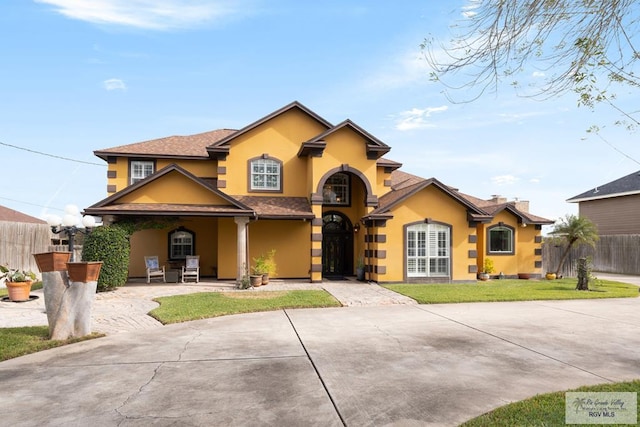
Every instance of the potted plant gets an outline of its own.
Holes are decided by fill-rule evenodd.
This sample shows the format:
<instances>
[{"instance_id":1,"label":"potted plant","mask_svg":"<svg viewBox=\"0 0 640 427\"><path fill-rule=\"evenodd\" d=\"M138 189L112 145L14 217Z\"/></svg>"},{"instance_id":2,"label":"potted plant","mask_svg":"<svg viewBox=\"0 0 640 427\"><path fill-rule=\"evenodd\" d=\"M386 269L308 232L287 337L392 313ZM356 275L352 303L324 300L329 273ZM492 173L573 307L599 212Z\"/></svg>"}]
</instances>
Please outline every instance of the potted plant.
<instances>
[{"instance_id":1,"label":"potted plant","mask_svg":"<svg viewBox=\"0 0 640 427\"><path fill-rule=\"evenodd\" d=\"M485 281L489 279L490 278L490 274L494 271L494 265L493 260L489 258L485 258L484 260L482 272L478 273L478 279Z\"/></svg>"},{"instance_id":2,"label":"potted plant","mask_svg":"<svg viewBox=\"0 0 640 427\"><path fill-rule=\"evenodd\" d=\"M547 272L545 276L546 279L549 280L555 280L557 276L556 277L556 273L552 272Z\"/></svg>"},{"instance_id":3,"label":"potted plant","mask_svg":"<svg viewBox=\"0 0 640 427\"><path fill-rule=\"evenodd\" d=\"M15 269L11 269L5 266L0 265L0 280L3 280L7 288L9 299L12 301L29 301L32 282L37 278L34 272Z\"/></svg>"},{"instance_id":4,"label":"potted plant","mask_svg":"<svg viewBox=\"0 0 640 427\"><path fill-rule=\"evenodd\" d=\"M266 254L262 254L258 257L253 259L254 261L254 265L252 269L253 275L257 275L261 276L262 281L261 285L268 285L270 276L275 275L276 271L275 254L276 252L274 248Z\"/></svg>"},{"instance_id":5,"label":"potted plant","mask_svg":"<svg viewBox=\"0 0 640 427\"><path fill-rule=\"evenodd\" d=\"M360 255L357 260L356 271L357 280L360 281L364 281L365 279L365 268L364 259L362 255Z\"/></svg>"}]
</instances>

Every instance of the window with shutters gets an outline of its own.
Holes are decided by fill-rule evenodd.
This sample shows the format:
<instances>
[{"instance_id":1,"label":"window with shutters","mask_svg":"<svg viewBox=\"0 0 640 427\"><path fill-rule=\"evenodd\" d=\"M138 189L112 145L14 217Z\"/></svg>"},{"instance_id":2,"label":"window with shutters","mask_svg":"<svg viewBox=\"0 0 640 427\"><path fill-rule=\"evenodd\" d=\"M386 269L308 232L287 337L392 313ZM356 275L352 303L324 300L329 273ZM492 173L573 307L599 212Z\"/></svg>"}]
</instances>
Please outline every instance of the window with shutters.
<instances>
[{"instance_id":1,"label":"window with shutters","mask_svg":"<svg viewBox=\"0 0 640 427\"><path fill-rule=\"evenodd\" d=\"M450 274L450 227L442 224L433 224L421 223L408 226L406 230L406 264L407 277L448 277Z\"/></svg>"}]
</instances>

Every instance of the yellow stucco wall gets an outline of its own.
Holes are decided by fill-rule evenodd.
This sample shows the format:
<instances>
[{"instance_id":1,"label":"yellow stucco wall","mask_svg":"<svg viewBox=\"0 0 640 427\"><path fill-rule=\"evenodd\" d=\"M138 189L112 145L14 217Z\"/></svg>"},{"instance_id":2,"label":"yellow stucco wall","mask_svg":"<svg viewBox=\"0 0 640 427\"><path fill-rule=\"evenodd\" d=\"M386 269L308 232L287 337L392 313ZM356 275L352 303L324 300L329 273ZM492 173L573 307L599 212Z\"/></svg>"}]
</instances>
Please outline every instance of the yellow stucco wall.
<instances>
[{"instance_id":1,"label":"yellow stucco wall","mask_svg":"<svg viewBox=\"0 0 640 427\"><path fill-rule=\"evenodd\" d=\"M514 276L520 273L537 274L541 274L541 268L535 268L535 261L541 261L541 256L535 254L536 249L541 248L541 243L535 243L535 237L542 234L533 224L523 228L518 222L518 218L510 212L505 210L497 214L490 224L484 224L478 227L478 255L478 271L482 270L485 258L490 258L494 264L494 271L491 275L497 275L501 272L508 276ZM501 254L489 253L487 243L488 243L487 230L492 226L496 225L501 222L508 226L513 228L514 234L515 254Z\"/></svg>"},{"instance_id":2,"label":"yellow stucco wall","mask_svg":"<svg viewBox=\"0 0 640 427\"><path fill-rule=\"evenodd\" d=\"M169 165L174 163L178 165L196 176L203 178L215 178L217 175L217 164L215 160L208 159L196 160L156 159L156 171L160 170ZM129 186L129 158L123 157L118 157L116 163L108 163L108 171L115 172L115 178L107 178L107 185L114 185L117 192Z\"/></svg>"},{"instance_id":3,"label":"yellow stucco wall","mask_svg":"<svg viewBox=\"0 0 640 427\"><path fill-rule=\"evenodd\" d=\"M248 194L249 164L247 160L259 157L265 154L282 162L283 172L283 192L250 192L255 195L292 196L309 197L308 185L305 179L307 175L307 159L297 157L301 143L317 135L325 130L323 126L296 108L272 119L232 141L230 152L226 159L219 162L220 166L226 167L227 172L234 174L226 179L226 186L224 190L227 194L236 195Z\"/></svg>"},{"instance_id":4,"label":"yellow stucco wall","mask_svg":"<svg viewBox=\"0 0 640 427\"><path fill-rule=\"evenodd\" d=\"M209 189L193 181L177 171L173 171L151 182L139 189L123 196L118 201L118 203L173 203L196 204L229 205L229 203Z\"/></svg>"},{"instance_id":5,"label":"yellow stucco wall","mask_svg":"<svg viewBox=\"0 0 640 427\"><path fill-rule=\"evenodd\" d=\"M475 273L469 273L469 265L475 264L475 259L469 259L469 251L475 249L475 244L469 242L469 235L475 234L475 229L469 227L467 217L467 208L434 186L429 186L414 195L404 203L392 209L393 219L387 221L386 226L378 229L380 233L385 233L387 241L385 245L387 253L387 259L381 262L386 265L386 274L379 276L379 281L389 282L404 281L405 275L404 255L405 251L405 232L403 226L430 218L433 222L440 222L451 226L451 239L452 281L475 280Z\"/></svg>"},{"instance_id":6,"label":"yellow stucco wall","mask_svg":"<svg viewBox=\"0 0 640 427\"><path fill-rule=\"evenodd\" d=\"M249 260L253 267L254 259L275 249L275 259L277 266L277 274L273 277L280 278L308 278L310 274L310 257L311 249L310 238L311 222L302 220L264 220L249 223Z\"/></svg>"}]
</instances>

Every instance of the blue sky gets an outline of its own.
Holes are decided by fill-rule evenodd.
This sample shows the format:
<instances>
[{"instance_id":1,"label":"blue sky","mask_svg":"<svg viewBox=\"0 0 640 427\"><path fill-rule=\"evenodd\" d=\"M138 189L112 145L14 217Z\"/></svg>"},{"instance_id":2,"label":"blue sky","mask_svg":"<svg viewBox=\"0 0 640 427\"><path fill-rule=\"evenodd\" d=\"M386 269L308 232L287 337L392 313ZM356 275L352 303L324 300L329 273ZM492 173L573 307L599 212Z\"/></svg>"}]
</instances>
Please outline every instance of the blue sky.
<instances>
[{"instance_id":1,"label":"blue sky","mask_svg":"<svg viewBox=\"0 0 640 427\"><path fill-rule=\"evenodd\" d=\"M450 103L442 93L442 87L430 81L426 62L421 57L420 44L429 34L446 41L450 26L463 19L464 1L392 1L372 0L306 2L282 0L36 0L4 0L0 6L0 153L3 173L0 188L0 204L42 219L47 213L60 215L68 203L84 208L106 197L106 164L92 154L96 150L173 135L188 135L221 128L240 128L295 100L299 101L334 124L349 118L393 148L386 157L402 163L404 171L428 178L433 177L476 197L489 198L494 194L530 201L532 213L554 220L568 213L577 213L577 205L565 203L565 199L640 169L636 135L609 125L598 135L585 133L592 124L608 123L615 118L609 111L578 108L574 95L542 102L517 97L507 86L472 103ZM630 95L620 94L622 104L633 101Z\"/></svg>"}]
</instances>

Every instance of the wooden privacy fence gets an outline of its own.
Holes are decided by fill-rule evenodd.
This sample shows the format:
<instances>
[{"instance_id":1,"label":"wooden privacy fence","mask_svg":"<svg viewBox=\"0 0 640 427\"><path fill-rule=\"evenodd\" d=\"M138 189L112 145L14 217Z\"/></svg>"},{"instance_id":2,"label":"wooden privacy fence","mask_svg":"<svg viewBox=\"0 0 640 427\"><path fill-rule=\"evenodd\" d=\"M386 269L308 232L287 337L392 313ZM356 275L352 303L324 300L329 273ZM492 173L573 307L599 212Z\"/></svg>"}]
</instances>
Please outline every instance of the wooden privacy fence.
<instances>
[{"instance_id":1,"label":"wooden privacy fence","mask_svg":"<svg viewBox=\"0 0 640 427\"><path fill-rule=\"evenodd\" d=\"M29 270L38 273L38 267L32 254L49 251L51 240L50 228L47 224L27 223L0 221L0 264L16 269Z\"/></svg>"},{"instance_id":2,"label":"wooden privacy fence","mask_svg":"<svg viewBox=\"0 0 640 427\"><path fill-rule=\"evenodd\" d=\"M564 264L560 274L564 276L577 277L576 263L580 257L591 257L594 271L623 274L640 275L640 235L608 235L600 236L600 240L596 244L595 249L587 245L572 248ZM545 242L542 247L543 259L543 272L555 270L566 246L557 246Z\"/></svg>"}]
</instances>

